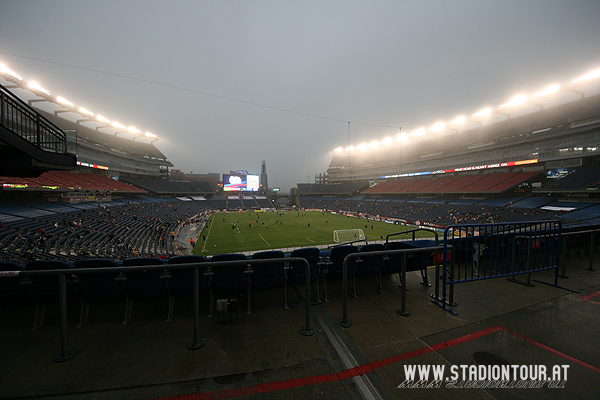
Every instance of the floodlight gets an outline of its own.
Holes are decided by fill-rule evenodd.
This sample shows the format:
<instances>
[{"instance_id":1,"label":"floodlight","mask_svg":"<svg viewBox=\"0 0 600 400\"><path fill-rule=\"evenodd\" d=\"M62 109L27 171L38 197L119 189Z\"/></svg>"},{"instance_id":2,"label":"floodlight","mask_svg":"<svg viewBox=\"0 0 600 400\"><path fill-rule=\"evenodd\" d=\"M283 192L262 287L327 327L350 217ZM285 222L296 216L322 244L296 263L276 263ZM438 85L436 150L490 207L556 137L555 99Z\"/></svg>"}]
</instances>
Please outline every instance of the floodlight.
<instances>
[{"instance_id":1,"label":"floodlight","mask_svg":"<svg viewBox=\"0 0 600 400\"><path fill-rule=\"evenodd\" d=\"M445 124L441 122L439 122L437 123L428 130L437 131L439 132L445 128Z\"/></svg>"},{"instance_id":2,"label":"floodlight","mask_svg":"<svg viewBox=\"0 0 600 400\"><path fill-rule=\"evenodd\" d=\"M426 130L423 128L419 128L411 133L412 136L421 136L426 133Z\"/></svg>"},{"instance_id":3,"label":"floodlight","mask_svg":"<svg viewBox=\"0 0 600 400\"><path fill-rule=\"evenodd\" d=\"M585 75L574 80L573 79L573 83L576 83L581 81L588 80L600 77L600 69L597 70L592 72Z\"/></svg>"},{"instance_id":4,"label":"floodlight","mask_svg":"<svg viewBox=\"0 0 600 400\"><path fill-rule=\"evenodd\" d=\"M489 108L485 108L474 114L473 115L474 117L487 116L487 115L491 114L491 109Z\"/></svg>"},{"instance_id":5,"label":"floodlight","mask_svg":"<svg viewBox=\"0 0 600 400\"><path fill-rule=\"evenodd\" d=\"M3 73L7 74L21 81L22 81L22 77L17 74L8 68L3 64L0 63L0 72Z\"/></svg>"},{"instance_id":6,"label":"floodlight","mask_svg":"<svg viewBox=\"0 0 600 400\"><path fill-rule=\"evenodd\" d=\"M391 145L393 142L393 140L389 137L385 137L387 138L384 138L381 142L382 145L387 146Z\"/></svg>"},{"instance_id":7,"label":"floodlight","mask_svg":"<svg viewBox=\"0 0 600 400\"><path fill-rule=\"evenodd\" d=\"M149 132L146 132L145 135L146 137L155 138L156 138L156 135L153 134Z\"/></svg>"},{"instance_id":8,"label":"floodlight","mask_svg":"<svg viewBox=\"0 0 600 400\"><path fill-rule=\"evenodd\" d=\"M544 89L539 92L535 93L532 97L536 97L543 96L557 92L559 88L559 86L558 84L554 84Z\"/></svg>"},{"instance_id":9,"label":"floodlight","mask_svg":"<svg viewBox=\"0 0 600 400\"><path fill-rule=\"evenodd\" d=\"M398 142L405 142L409 139L409 135L405 133L402 133L395 137Z\"/></svg>"},{"instance_id":10,"label":"floodlight","mask_svg":"<svg viewBox=\"0 0 600 400\"><path fill-rule=\"evenodd\" d=\"M139 134L140 132L139 130L132 126L128 128L128 131L134 134Z\"/></svg>"},{"instance_id":11,"label":"floodlight","mask_svg":"<svg viewBox=\"0 0 600 400\"><path fill-rule=\"evenodd\" d=\"M49 96L50 96L50 92L39 85L35 82L33 82L33 81L29 83L29 86L35 90L43 93Z\"/></svg>"},{"instance_id":12,"label":"floodlight","mask_svg":"<svg viewBox=\"0 0 600 400\"><path fill-rule=\"evenodd\" d=\"M73 103L64 98L60 96L57 96L56 98L57 102L67 105L71 107L73 107Z\"/></svg>"},{"instance_id":13,"label":"floodlight","mask_svg":"<svg viewBox=\"0 0 600 400\"><path fill-rule=\"evenodd\" d=\"M100 122L101 122L109 124L110 122L110 120L109 120L104 117L100 115L97 115L96 119Z\"/></svg>"},{"instance_id":14,"label":"floodlight","mask_svg":"<svg viewBox=\"0 0 600 400\"><path fill-rule=\"evenodd\" d=\"M351 151L355 149L355 147L353 146L349 146L344 150Z\"/></svg>"},{"instance_id":15,"label":"floodlight","mask_svg":"<svg viewBox=\"0 0 600 400\"><path fill-rule=\"evenodd\" d=\"M466 121L466 117L464 116L460 116L449 122L450 125L459 124L461 124L465 122Z\"/></svg>"},{"instance_id":16,"label":"floodlight","mask_svg":"<svg viewBox=\"0 0 600 400\"><path fill-rule=\"evenodd\" d=\"M375 141L370 142L368 146L369 147L373 149L374 149L378 147L379 147L379 145L378 141L374 140Z\"/></svg>"},{"instance_id":17,"label":"floodlight","mask_svg":"<svg viewBox=\"0 0 600 400\"><path fill-rule=\"evenodd\" d=\"M340 147L339 147L335 149L334 148L334 152L339 153L343 152L343 149Z\"/></svg>"},{"instance_id":18,"label":"floodlight","mask_svg":"<svg viewBox=\"0 0 600 400\"><path fill-rule=\"evenodd\" d=\"M527 97L523 95L517 95L507 103L500 105L500 107L514 107L523 104L527 99Z\"/></svg>"},{"instance_id":19,"label":"floodlight","mask_svg":"<svg viewBox=\"0 0 600 400\"><path fill-rule=\"evenodd\" d=\"M365 143L363 143L357 146L357 148L358 150L365 151L368 149L368 145Z\"/></svg>"},{"instance_id":20,"label":"floodlight","mask_svg":"<svg viewBox=\"0 0 600 400\"><path fill-rule=\"evenodd\" d=\"M114 127L118 129L125 129L127 128L123 125L115 121L114 120L112 124L113 126Z\"/></svg>"},{"instance_id":21,"label":"floodlight","mask_svg":"<svg viewBox=\"0 0 600 400\"><path fill-rule=\"evenodd\" d=\"M85 114L91 116L95 115L90 111L82 107L81 107L78 109L80 113Z\"/></svg>"}]
</instances>

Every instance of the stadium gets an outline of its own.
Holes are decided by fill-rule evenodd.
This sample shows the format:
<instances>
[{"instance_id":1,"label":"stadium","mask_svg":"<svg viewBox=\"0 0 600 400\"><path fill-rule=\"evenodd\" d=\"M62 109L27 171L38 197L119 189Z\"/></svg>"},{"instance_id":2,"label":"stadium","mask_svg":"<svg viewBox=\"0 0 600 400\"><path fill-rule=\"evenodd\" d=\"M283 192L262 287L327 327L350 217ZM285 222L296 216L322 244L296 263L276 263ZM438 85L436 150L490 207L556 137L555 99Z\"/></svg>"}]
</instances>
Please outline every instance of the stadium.
<instances>
[{"instance_id":1,"label":"stadium","mask_svg":"<svg viewBox=\"0 0 600 400\"><path fill-rule=\"evenodd\" d=\"M1 351L5 362L0 393L1 398L206 398L269 397L392 398L454 395L449 388L432 393L413 385L406 391L399 387L406 365L567 365L570 374L555 377L565 398L594 398L599 387L600 355L597 348L598 332L590 322L598 313L599 278L594 268L600 225L600 70L452 121L406 132L399 128L397 136L336 149L327 170L315 175L315 183L298 183L288 195L270 189L264 160L259 171L240 170L186 175L159 148L159 137L95 114L27 80L4 64L0 64L1 199L0 218ZM466 386L457 397L482 398L520 398L519 389L497 391ZM553 396L557 389L543 388L535 393ZM168 325L156 314L166 309Z\"/></svg>"}]
</instances>

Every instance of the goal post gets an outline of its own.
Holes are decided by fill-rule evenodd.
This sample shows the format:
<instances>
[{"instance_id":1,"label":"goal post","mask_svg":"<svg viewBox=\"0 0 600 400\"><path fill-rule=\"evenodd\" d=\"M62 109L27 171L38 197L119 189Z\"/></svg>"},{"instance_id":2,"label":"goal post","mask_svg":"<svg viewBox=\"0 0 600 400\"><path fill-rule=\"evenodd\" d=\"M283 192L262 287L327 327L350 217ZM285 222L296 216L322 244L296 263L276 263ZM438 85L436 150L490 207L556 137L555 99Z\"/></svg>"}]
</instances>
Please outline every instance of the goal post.
<instances>
[{"instance_id":1,"label":"goal post","mask_svg":"<svg viewBox=\"0 0 600 400\"><path fill-rule=\"evenodd\" d=\"M363 229L348 229L344 230L333 230L333 239L335 243L342 243L356 241L361 240L365 240L365 235Z\"/></svg>"}]
</instances>

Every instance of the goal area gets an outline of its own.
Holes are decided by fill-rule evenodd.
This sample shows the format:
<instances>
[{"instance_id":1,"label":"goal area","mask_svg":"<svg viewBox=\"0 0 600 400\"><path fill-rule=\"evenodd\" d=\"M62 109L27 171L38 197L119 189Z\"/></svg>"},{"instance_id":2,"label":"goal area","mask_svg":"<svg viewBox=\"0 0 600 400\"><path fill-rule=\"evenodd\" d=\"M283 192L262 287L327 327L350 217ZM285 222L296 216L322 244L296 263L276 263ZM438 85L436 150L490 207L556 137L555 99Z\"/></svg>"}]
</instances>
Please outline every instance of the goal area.
<instances>
[{"instance_id":1,"label":"goal area","mask_svg":"<svg viewBox=\"0 0 600 400\"><path fill-rule=\"evenodd\" d=\"M360 240L364 240L365 238L364 231L361 229L348 229L344 230L333 230L333 239L335 243L342 243L355 241Z\"/></svg>"}]
</instances>

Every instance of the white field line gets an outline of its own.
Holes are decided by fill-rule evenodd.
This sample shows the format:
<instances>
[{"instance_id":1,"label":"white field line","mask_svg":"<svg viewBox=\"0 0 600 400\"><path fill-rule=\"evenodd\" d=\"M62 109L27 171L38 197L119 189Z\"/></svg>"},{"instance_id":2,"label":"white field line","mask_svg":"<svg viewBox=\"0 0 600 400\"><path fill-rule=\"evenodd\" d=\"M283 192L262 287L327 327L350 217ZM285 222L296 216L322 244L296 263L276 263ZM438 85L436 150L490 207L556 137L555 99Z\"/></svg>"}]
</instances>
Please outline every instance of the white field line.
<instances>
[{"instance_id":1,"label":"white field line","mask_svg":"<svg viewBox=\"0 0 600 400\"><path fill-rule=\"evenodd\" d=\"M263 242L264 240L265 242L269 247L270 245L262 235L262 234L259 233L258 235L262 238Z\"/></svg>"}]
</instances>

